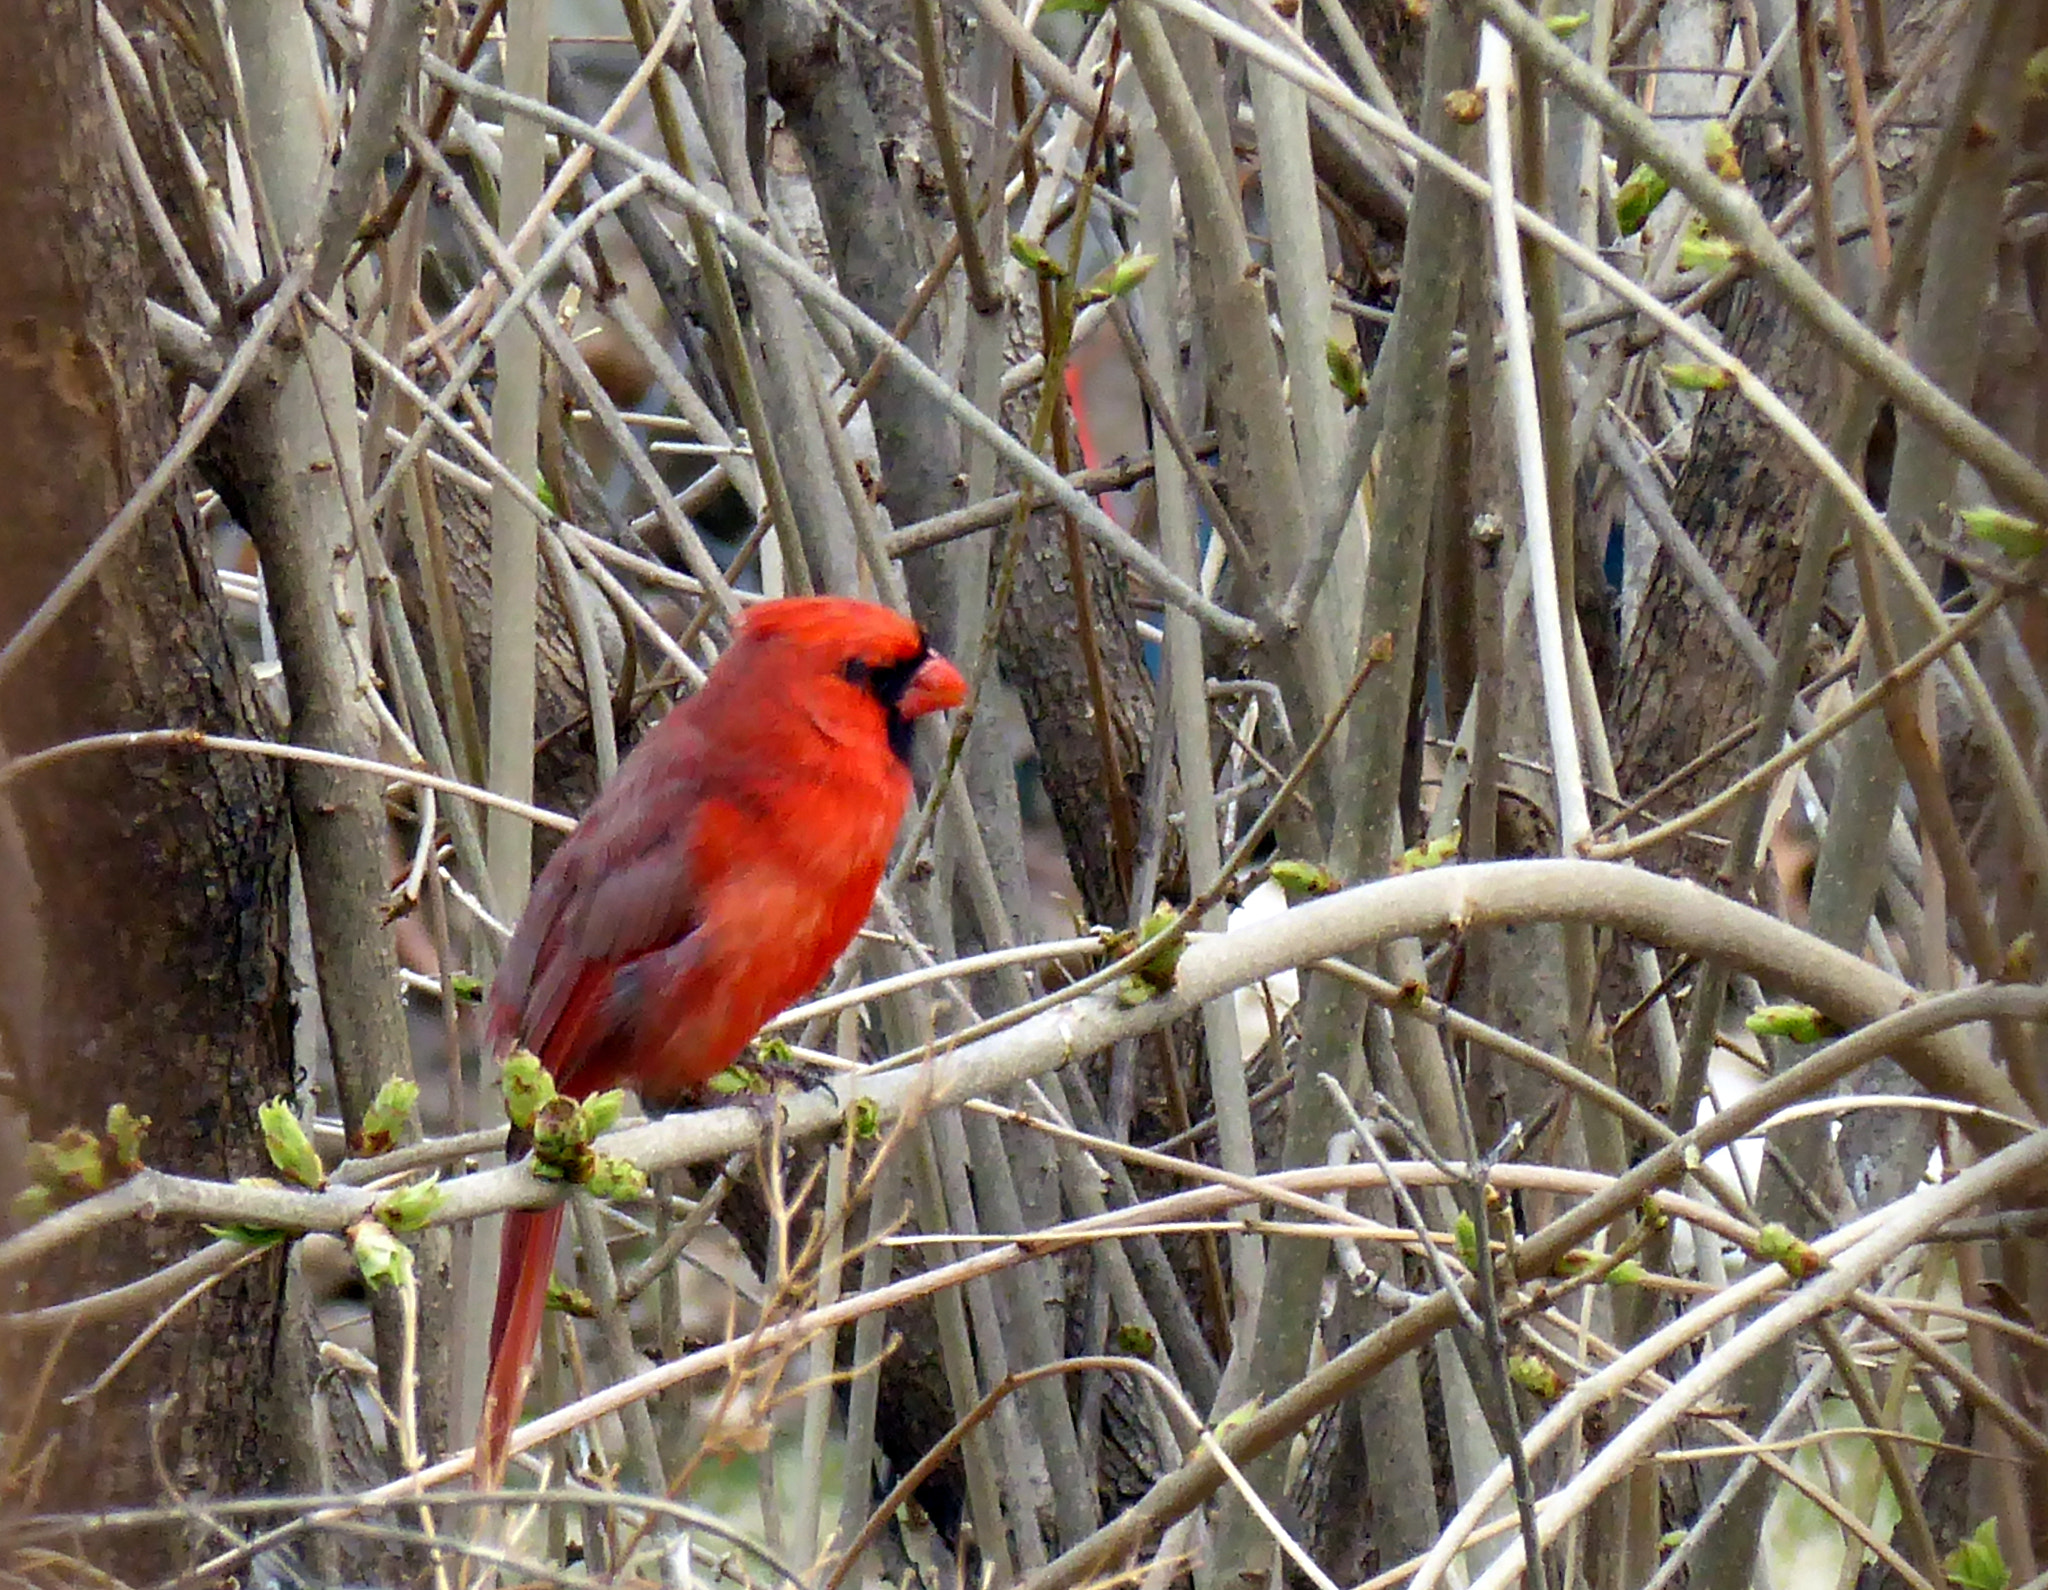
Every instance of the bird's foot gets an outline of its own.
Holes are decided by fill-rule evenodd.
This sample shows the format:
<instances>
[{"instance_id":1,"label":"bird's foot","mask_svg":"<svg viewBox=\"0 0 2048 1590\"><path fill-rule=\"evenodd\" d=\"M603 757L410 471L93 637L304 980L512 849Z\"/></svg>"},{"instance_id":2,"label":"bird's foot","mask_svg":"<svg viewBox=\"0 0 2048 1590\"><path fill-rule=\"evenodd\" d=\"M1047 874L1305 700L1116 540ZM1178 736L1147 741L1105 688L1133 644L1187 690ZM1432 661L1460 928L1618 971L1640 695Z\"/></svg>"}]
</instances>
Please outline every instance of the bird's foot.
<instances>
[{"instance_id":1,"label":"bird's foot","mask_svg":"<svg viewBox=\"0 0 2048 1590\"><path fill-rule=\"evenodd\" d=\"M801 1092L829 1086L835 1073L822 1065L797 1058L787 1046L778 1042L769 1042L760 1046L739 1063L739 1068L752 1073L769 1083L788 1083Z\"/></svg>"}]
</instances>

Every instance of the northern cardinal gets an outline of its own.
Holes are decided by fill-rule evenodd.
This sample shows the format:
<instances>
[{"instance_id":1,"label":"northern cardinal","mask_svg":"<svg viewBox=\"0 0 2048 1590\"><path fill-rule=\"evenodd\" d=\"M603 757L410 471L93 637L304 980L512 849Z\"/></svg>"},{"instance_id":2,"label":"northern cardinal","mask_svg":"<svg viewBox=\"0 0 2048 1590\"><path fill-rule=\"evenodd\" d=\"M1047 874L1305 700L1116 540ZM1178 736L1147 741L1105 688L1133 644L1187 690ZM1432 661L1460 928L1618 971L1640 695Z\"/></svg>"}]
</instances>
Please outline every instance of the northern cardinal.
<instances>
[{"instance_id":1,"label":"northern cardinal","mask_svg":"<svg viewBox=\"0 0 2048 1590\"><path fill-rule=\"evenodd\" d=\"M763 1023L817 985L864 922L912 790L908 760L912 721L965 700L965 680L906 617L860 600L820 597L771 601L752 608L699 692L672 710L633 752L538 877L490 991L486 1034L498 1059L520 1045L540 1056L560 1092L574 1099L630 1083L646 1098L668 1102L729 1066ZM505 1216L477 1473L495 1484L523 1401L562 1218L561 1207Z\"/></svg>"}]
</instances>

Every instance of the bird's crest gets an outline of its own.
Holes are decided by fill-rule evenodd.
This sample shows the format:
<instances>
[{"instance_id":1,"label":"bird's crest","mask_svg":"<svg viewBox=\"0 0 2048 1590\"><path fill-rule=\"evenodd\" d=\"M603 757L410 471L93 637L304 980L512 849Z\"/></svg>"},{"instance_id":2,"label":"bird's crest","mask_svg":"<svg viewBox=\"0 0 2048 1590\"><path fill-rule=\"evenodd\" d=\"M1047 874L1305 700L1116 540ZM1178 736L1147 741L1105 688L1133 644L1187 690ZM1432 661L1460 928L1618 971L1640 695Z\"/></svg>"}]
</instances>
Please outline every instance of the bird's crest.
<instances>
[{"instance_id":1,"label":"bird's crest","mask_svg":"<svg viewBox=\"0 0 2048 1590\"><path fill-rule=\"evenodd\" d=\"M823 596L787 598L762 603L749 610L741 619L740 634L748 640L786 639L808 648L825 647L881 665L922 654L926 646L922 631L912 620L885 607L856 599Z\"/></svg>"}]
</instances>

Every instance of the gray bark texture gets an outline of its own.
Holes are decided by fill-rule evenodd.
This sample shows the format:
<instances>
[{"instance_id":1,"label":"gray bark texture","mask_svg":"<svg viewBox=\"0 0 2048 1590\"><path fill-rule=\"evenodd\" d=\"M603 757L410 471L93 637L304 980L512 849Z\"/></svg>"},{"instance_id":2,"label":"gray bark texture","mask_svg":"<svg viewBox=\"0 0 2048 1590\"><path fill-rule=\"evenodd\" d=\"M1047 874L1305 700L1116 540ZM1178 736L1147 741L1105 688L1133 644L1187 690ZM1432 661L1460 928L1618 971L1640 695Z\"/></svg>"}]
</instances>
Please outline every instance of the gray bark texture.
<instances>
[{"instance_id":1,"label":"gray bark texture","mask_svg":"<svg viewBox=\"0 0 2048 1590\"><path fill-rule=\"evenodd\" d=\"M6 912L5 1053L32 1136L45 1139L74 1123L97 1128L114 1101L152 1118L145 1159L187 1174L226 1178L267 1169L254 1109L264 1098L293 1091L284 921L290 832L279 770L247 757L164 752L89 754L16 783L0 811ZM140 254L99 83L89 3L0 5L13 44L0 67L0 134L21 165L0 191L0 368L9 412L0 447L9 492L0 593L0 636L14 633L80 556L169 444L171 415L144 317ZM0 1451L49 1454L36 1505L64 1509L163 1500L156 1468L198 1497L255 1492L285 1482L292 1423L272 1403L291 1387L281 1253L242 1269L186 1307L104 1391L71 1407L59 1400L99 1375L146 1321L129 1317L80 1330L65 1343L43 1398L26 1395L52 1346L48 1338L0 1332ZM50 633L0 686L0 738L12 756L109 729L181 726L240 736L262 733L255 701L236 663L209 552L182 492L152 510ZM145 1275L190 1247L187 1230L136 1223L69 1249L0 1299L8 1310L84 1295ZM179 1553L175 1535L133 1532L101 1534L72 1548L130 1582L156 1579ZM18 1474L0 1474L0 1512L17 1500Z\"/></svg>"},{"instance_id":2,"label":"gray bark texture","mask_svg":"<svg viewBox=\"0 0 2048 1590\"><path fill-rule=\"evenodd\" d=\"M1695 439L1672 495L1672 511L1716 570L1766 645L1775 650L1784 641L1780 625L1798 555L1798 535L1817 483L1786 440L1738 392L1709 393L1695 422ZM1618 783L1624 799L1645 794L1730 731L1753 719L1762 699L1762 680L1673 560L1658 556L1638 617L1624 646L1615 723ZM1716 320L1731 349L1812 425L1824 425L1823 401L1832 366L1810 334L1760 285L1746 282L1733 289ZM1741 753L1708 766L1658 800L1656 813L1681 811L1722 785L1746 760ZM1674 854L1655 859L1696 877L1712 877L1724 848L1687 838Z\"/></svg>"}]
</instances>

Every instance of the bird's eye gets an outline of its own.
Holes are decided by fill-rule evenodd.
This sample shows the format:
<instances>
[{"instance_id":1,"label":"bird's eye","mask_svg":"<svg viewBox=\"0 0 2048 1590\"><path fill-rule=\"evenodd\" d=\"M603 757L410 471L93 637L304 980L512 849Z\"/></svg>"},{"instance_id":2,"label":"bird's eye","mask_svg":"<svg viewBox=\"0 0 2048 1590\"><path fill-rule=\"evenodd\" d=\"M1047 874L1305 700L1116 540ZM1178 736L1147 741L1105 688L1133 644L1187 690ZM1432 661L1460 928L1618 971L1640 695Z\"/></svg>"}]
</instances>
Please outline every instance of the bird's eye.
<instances>
[{"instance_id":1,"label":"bird's eye","mask_svg":"<svg viewBox=\"0 0 2048 1590\"><path fill-rule=\"evenodd\" d=\"M867 663L857 658L846 660L840 671L846 680L858 687L867 687L871 671Z\"/></svg>"}]
</instances>

